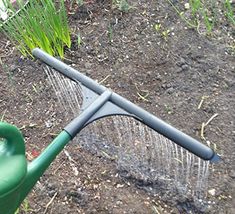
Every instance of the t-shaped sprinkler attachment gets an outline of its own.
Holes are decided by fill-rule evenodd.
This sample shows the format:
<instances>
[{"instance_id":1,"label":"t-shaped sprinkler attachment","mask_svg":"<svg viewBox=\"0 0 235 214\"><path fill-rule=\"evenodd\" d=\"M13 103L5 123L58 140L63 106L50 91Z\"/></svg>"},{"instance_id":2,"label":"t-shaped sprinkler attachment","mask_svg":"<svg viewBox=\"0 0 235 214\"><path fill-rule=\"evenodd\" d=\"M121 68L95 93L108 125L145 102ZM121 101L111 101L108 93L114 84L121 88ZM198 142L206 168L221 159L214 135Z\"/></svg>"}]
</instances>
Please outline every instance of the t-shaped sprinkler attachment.
<instances>
[{"instance_id":1,"label":"t-shaped sprinkler attachment","mask_svg":"<svg viewBox=\"0 0 235 214\"><path fill-rule=\"evenodd\" d=\"M103 111L95 115L95 117L91 118L90 122L105 116L114 115L127 115L133 117L167 138L171 140L187 150L193 153L197 156L205 160L208 160L212 162L216 162L220 160L220 158L212 149L191 137L175 128L148 112L126 99L116 93L112 92L108 103L104 106ZM82 85L94 93L98 96L108 89L95 81L69 66L48 54L36 47L32 52L34 56L42 61L49 66L62 74L72 80Z\"/></svg>"}]
</instances>

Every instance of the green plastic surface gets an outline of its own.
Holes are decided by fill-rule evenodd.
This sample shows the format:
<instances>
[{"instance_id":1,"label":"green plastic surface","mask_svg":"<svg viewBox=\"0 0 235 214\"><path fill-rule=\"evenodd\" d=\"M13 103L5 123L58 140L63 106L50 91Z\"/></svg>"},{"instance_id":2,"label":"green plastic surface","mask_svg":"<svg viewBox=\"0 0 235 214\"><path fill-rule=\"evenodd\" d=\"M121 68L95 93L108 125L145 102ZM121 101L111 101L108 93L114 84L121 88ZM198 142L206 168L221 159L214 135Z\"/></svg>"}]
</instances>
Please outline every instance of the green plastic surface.
<instances>
[{"instance_id":1,"label":"green plastic surface","mask_svg":"<svg viewBox=\"0 0 235 214\"><path fill-rule=\"evenodd\" d=\"M71 139L70 135L66 131L62 131L44 151L34 160L28 164L25 155L25 147L23 137L20 131L14 126L7 123L0 122L0 214L14 214L14 213L42 175L56 157L64 147Z\"/></svg>"},{"instance_id":2,"label":"green plastic surface","mask_svg":"<svg viewBox=\"0 0 235 214\"><path fill-rule=\"evenodd\" d=\"M0 125L0 142L1 140L0 147L0 197L6 194L7 194L15 189L21 184L24 179L26 175L27 169L27 163L25 157L25 147L23 137L16 127L6 123L1 122Z\"/></svg>"}]
</instances>

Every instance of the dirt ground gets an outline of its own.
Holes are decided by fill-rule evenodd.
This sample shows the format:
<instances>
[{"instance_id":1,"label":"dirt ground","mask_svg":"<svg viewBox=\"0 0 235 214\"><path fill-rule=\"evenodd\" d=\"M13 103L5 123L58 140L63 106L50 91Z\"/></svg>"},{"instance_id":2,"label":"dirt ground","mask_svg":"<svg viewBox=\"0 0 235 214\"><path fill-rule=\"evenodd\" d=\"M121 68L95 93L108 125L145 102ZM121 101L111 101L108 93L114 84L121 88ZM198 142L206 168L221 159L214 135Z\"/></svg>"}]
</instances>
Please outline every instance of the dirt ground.
<instances>
[{"instance_id":1,"label":"dirt ground","mask_svg":"<svg viewBox=\"0 0 235 214\"><path fill-rule=\"evenodd\" d=\"M116 161L105 156L94 154L75 143L67 146L41 178L21 208L20 214L29 213L112 213L116 214L125 213L220 213L235 214L235 94L234 26L229 25L225 19L223 26L217 26L211 35L207 35L201 30L190 29L166 1L157 1L140 0L131 2L132 8L126 13L121 12L108 1L96 0L98 1L85 1L84 5L80 7L73 5L69 10L69 19L72 30L73 44L71 49L66 51L65 62L90 77L142 107L184 132L212 147L221 155L222 161L218 164L211 166L211 173L209 179L207 199L210 203L203 211L184 202L160 198L141 188L133 181L122 176L118 170ZM27 157L30 161L38 155L71 119L71 115L60 106L51 86L47 82L47 76L43 72L41 63L29 58L23 58L5 36L1 34L0 47L0 119L17 125L23 133L26 143ZM214 118L204 129L204 139L201 139L201 129L202 123L206 123L210 118ZM157 22L161 24L160 31L153 28ZM80 34L82 43L78 46L77 39L78 32ZM162 32L169 30L168 37L163 36ZM178 1L174 1L177 6L182 5Z\"/></svg>"}]
</instances>

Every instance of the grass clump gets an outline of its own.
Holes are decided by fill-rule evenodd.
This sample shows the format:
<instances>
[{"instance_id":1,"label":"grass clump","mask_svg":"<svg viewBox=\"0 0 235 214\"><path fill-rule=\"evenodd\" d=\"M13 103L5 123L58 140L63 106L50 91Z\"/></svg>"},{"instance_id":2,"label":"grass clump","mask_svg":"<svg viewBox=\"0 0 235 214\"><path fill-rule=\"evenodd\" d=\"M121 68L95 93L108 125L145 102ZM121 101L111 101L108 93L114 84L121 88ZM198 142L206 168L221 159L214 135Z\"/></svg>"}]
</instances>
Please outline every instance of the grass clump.
<instances>
[{"instance_id":1,"label":"grass clump","mask_svg":"<svg viewBox=\"0 0 235 214\"><path fill-rule=\"evenodd\" d=\"M9 39L14 42L16 46L24 56L32 56L31 52L35 47L39 47L48 53L52 55L59 55L62 59L64 55L64 47L66 46L70 48L71 46L70 32L67 19L67 14L63 0L59 0L57 5L53 0L32 0L25 6L20 1L16 1L19 6L20 10L15 16L11 17L4 23L3 22L1 28ZM10 0L6 0L7 7L11 9L15 13L17 12L11 4Z\"/></svg>"},{"instance_id":2,"label":"grass clump","mask_svg":"<svg viewBox=\"0 0 235 214\"><path fill-rule=\"evenodd\" d=\"M186 11L185 13L181 10L174 4L172 0L167 0L167 1L180 16L189 26L198 30L204 28L207 34L210 34L213 30L215 26L219 26L220 22L220 20L226 18L230 24L235 25L234 9L231 4L230 0L226 0L222 2L221 1L205 0L192 0L186 1L188 2L184 4Z\"/></svg>"},{"instance_id":3,"label":"grass clump","mask_svg":"<svg viewBox=\"0 0 235 214\"><path fill-rule=\"evenodd\" d=\"M234 25L235 25L235 16L233 8L229 0L225 0L224 4L225 14L225 15L230 22Z\"/></svg>"},{"instance_id":4,"label":"grass clump","mask_svg":"<svg viewBox=\"0 0 235 214\"><path fill-rule=\"evenodd\" d=\"M200 0L190 0L189 3L193 21L199 28L200 23L202 22L204 25L206 29L207 33L210 33L213 29L216 22L217 11L214 10L216 10L216 6L214 1L210 1L204 2Z\"/></svg>"}]
</instances>

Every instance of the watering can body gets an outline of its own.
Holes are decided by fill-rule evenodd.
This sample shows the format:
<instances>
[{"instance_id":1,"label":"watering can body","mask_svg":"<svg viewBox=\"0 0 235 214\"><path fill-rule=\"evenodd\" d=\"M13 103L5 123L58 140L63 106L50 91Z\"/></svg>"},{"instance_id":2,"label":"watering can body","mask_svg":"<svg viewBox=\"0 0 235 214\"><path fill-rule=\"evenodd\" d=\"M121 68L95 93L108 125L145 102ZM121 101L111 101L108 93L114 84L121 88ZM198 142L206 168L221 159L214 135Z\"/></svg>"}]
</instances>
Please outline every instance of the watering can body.
<instances>
[{"instance_id":1,"label":"watering can body","mask_svg":"<svg viewBox=\"0 0 235 214\"><path fill-rule=\"evenodd\" d=\"M70 135L66 132L62 131L44 151L35 160L28 164L25 154L25 147L23 137L20 131L14 126L4 122L0 122L0 214L14 214L14 213L39 179L47 168L57 155L71 139Z\"/></svg>"},{"instance_id":2,"label":"watering can body","mask_svg":"<svg viewBox=\"0 0 235 214\"><path fill-rule=\"evenodd\" d=\"M19 189L21 185L24 181L26 177L27 171L27 162L25 156L25 149L23 137L16 127L6 123L1 122L0 125L0 214L10 214L14 212L20 202L20 196Z\"/></svg>"}]
</instances>

